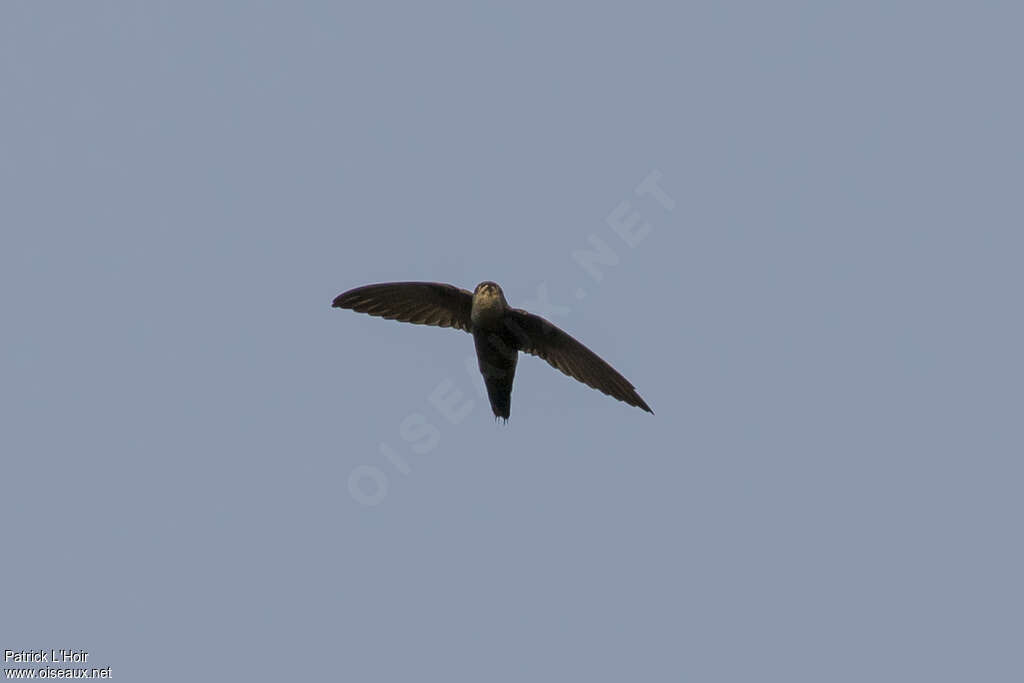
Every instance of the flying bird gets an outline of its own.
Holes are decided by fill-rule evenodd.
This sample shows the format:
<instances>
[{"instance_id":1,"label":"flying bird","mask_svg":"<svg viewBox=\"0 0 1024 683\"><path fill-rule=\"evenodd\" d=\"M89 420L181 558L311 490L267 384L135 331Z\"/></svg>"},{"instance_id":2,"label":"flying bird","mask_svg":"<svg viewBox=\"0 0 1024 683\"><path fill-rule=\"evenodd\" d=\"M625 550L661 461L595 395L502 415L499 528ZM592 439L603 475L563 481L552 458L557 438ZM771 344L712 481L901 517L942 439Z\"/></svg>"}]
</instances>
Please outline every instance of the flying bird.
<instances>
[{"instance_id":1,"label":"flying bird","mask_svg":"<svg viewBox=\"0 0 1024 683\"><path fill-rule=\"evenodd\" d=\"M473 292L444 283L406 282L373 284L352 289L334 298L332 306L403 322L454 328L473 334L480 373L484 379L491 407L496 418L509 419L511 393L519 351L540 357L553 367L587 385L628 404L653 413L628 380L583 344L542 317L509 306L501 289L495 282L486 281L478 284Z\"/></svg>"}]
</instances>

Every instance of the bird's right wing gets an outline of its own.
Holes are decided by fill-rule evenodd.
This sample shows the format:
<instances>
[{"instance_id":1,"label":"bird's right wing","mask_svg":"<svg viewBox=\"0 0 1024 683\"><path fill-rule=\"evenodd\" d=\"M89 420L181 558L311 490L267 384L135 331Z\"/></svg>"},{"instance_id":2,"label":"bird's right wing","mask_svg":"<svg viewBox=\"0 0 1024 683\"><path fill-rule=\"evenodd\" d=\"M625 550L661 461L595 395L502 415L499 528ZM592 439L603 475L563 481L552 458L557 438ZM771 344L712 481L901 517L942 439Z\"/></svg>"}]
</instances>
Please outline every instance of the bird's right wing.
<instances>
[{"instance_id":1,"label":"bird's right wing","mask_svg":"<svg viewBox=\"0 0 1024 683\"><path fill-rule=\"evenodd\" d=\"M653 412L629 381L596 354L570 335L545 319L521 309L510 309L510 314L506 324L516 338L521 351L540 357L565 374L589 386L628 404L649 412Z\"/></svg>"},{"instance_id":2,"label":"bird's right wing","mask_svg":"<svg viewBox=\"0 0 1024 683\"><path fill-rule=\"evenodd\" d=\"M368 285L349 290L336 297L333 302L333 307L342 308L398 321L443 327L452 327L469 332L471 325L472 294L466 290L442 283L412 282L399 282Z\"/></svg>"}]
</instances>

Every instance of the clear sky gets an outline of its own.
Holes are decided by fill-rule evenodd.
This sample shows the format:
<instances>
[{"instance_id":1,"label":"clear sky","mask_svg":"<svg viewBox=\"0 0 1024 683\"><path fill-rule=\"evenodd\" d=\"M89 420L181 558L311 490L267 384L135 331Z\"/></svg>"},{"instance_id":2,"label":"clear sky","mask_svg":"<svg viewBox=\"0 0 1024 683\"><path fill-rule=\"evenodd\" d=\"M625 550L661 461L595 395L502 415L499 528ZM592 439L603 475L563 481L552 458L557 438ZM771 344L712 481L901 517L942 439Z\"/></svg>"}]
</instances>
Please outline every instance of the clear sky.
<instances>
[{"instance_id":1,"label":"clear sky","mask_svg":"<svg viewBox=\"0 0 1024 683\"><path fill-rule=\"evenodd\" d=\"M83 649L118 680L567 681L1021 681L1024 604L1021 273L1024 169L1021 8L1009 2L578 4L5 2L0 7L0 283L3 300L0 649ZM499 281L511 304L548 316L623 372L655 411L653 416L592 391L531 357L520 358L509 424L496 424L483 398L468 335L330 309L332 297L356 285L392 280Z\"/></svg>"}]
</instances>

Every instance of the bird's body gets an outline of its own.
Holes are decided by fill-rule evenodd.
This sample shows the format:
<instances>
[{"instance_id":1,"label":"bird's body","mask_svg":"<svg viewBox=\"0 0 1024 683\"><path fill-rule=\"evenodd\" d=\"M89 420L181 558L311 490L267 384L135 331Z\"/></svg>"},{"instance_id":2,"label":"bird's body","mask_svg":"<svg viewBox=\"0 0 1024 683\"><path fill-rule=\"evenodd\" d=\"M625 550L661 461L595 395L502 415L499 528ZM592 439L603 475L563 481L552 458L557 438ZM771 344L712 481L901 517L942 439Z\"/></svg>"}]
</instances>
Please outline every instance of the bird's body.
<instances>
[{"instance_id":1,"label":"bird's body","mask_svg":"<svg viewBox=\"0 0 1024 683\"><path fill-rule=\"evenodd\" d=\"M513 333L508 324L507 315L509 308L500 289L492 283L481 283L474 292L471 313L472 330L479 368L484 380L492 410L496 417L509 418L511 392L518 358L518 348Z\"/></svg>"},{"instance_id":2,"label":"bird's body","mask_svg":"<svg viewBox=\"0 0 1024 683\"><path fill-rule=\"evenodd\" d=\"M507 420L510 414L511 393L519 351L539 356L564 373L596 389L648 412L653 412L626 379L599 357L569 335L542 318L509 306L500 287L492 282L486 281L479 284L473 293L447 284L414 282L376 284L352 289L335 298L333 306L405 322L458 328L473 335L479 366L494 415Z\"/></svg>"}]
</instances>

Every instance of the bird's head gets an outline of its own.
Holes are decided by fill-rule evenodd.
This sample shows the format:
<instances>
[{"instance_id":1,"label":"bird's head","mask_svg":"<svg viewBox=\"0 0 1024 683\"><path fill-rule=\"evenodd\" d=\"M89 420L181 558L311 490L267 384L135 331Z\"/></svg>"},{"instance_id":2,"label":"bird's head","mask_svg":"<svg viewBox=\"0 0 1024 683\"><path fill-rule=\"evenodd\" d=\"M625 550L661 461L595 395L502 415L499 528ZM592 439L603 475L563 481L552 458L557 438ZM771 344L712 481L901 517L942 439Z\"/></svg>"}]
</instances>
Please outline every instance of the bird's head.
<instances>
[{"instance_id":1,"label":"bird's head","mask_svg":"<svg viewBox=\"0 0 1024 683\"><path fill-rule=\"evenodd\" d=\"M495 282L491 281L483 281L477 285L474 291L474 294L478 293L482 291L490 291L494 290L501 291L500 287Z\"/></svg>"},{"instance_id":2,"label":"bird's head","mask_svg":"<svg viewBox=\"0 0 1024 683\"><path fill-rule=\"evenodd\" d=\"M492 318L501 315L508 306L501 288L495 282L485 281L477 285L474 291L472 313L474 324L481 324Z\"/></svg>"},{"instance_id":3,"label":"bird's head","mask_svg":"<svg viewBox=\"0 0 1024 683\"><path fill-rule=\"evenodd\" d=\"M499 285L491 281L485 281L478 284L474 291L474 298L480 297L486 299L490 299L495 298L500 299L503 303L505 300L504 295Z\"/></svg>"}]
</instances>

